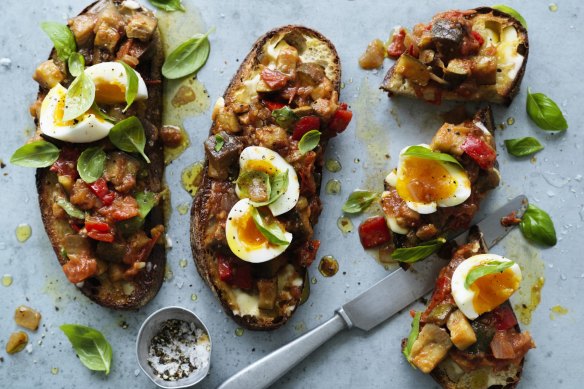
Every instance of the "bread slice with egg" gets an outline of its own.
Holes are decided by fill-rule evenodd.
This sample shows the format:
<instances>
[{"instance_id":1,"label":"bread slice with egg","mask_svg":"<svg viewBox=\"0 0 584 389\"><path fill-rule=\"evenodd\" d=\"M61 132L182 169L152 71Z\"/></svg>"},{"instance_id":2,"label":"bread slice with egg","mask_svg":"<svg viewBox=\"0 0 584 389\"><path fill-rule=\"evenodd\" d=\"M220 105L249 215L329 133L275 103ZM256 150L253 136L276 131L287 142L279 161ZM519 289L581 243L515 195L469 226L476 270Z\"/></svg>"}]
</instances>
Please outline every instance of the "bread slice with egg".
<instances>
[{"instance_id":1,"label":"bread slice with egg","mask_svg":"<svg viewBox=\"0 0 584 389\"><path fill-rule=\"evenodd\" d=\"M148 98L145 102L135 102L132 110L141 122L145 130L146 142L145 153L151 161L147 166L147 177L144 182L145 190L159 193L164 190L163 183L164 164L163 147L158 131L162 123L162 78L161 69L164 59L163 49L160 31L156 27L136 69L146 82ZM145 263L145 268L132 278L112 281L106 271L77 284L80 291L96 303L104 307L124 310L140 308L155 297L163 282L166 263L165 245L155 244ZM65 236L73 232L67 221L57 218L54 213L55 200L62 196L63 190L57 179L57 175L48 168L37 169L36 182L42 219L47 233L60 265L64 265L69 261L64 246ZM85 8L79 15L81 24L95 19L108 7L113 7L121 12L134 12L153 15L135 1L125 2L110 0L100 0ZM154 226L164 224L162 200L151 211L145 219L144 227L147 231ZM72 147L80 151L92 146L101 145L107 150L111 150L112 146L106 138L98 142L73 144L53 139L49 140L59 147ZM86 62L87 66L101 62L97 47L94 52L85 56L94 62ZM42 102L50 89L41 85L38 94L37 104ZM117 52L129 40L124 35L115 46ZM49 58L57 61L57 54L54 48ZM132 8L121 10L123 3ZM38 113L35 122L39 126ZM93 32L88 32L89 36L93 38Z\"/></svg>"},{"instance_id":2,"label":"bread slice with egg","mask_svg":"<svg viewBox=\"0 0 584 389\"><path fill-rule=\"evenodd\" d=\"M227 212L236 208L233 204L237 199L233 182L237 177L237 169L229 178L227 172L228 168L218 171L206 160L203 177L192 207L190 236L194 261L200 275L220 301L225 311L241 326L253 330L272 330L285 324L301 303L302 297L298 291L304 291L308 264L301 266L302 247L308 248L313 260L319 245L311 246L312 226L317 222L320 211L319 191L323 161L323 154L328 138L323 135L317 148L313 171L309 172L310 177L300 177L314 183L315 194L308 197L309 203L314 205L309 218L298 218L297 223L304 223L309 232L305 234L294 233L292 244L284 253L264 263L247 263L237 258L233 259L254 274L253 288L243 289L221 279L218 270L219 257L223 255L233 255L225 239ZM271 30L257 40L237 71L215 109L208 142L215 142L223 113L216 114L225 107L236 111L236 126L245 126L242 132L231 132L230 138L238 138L239 149L233 156L230 170L241 156L243 146L257 145L257 141L269 148L278 147L278 141L268 141L264 136L267 130L276 128L272 125L263 128L246 125L248 112L242 113L239 107L256 104L260 90L258 83L260 70L274 65L282 46L291 47L297 52L302 63L310 63L313 70L321 69L329 80L332 93L338 96L340 89L341 68L336 50L330 41L314 30L301 26L289 25ZM258 302L260 289L265 279L275 289L272 304L267 306ZM287 223L301 214L296 212L298 206L278 217L286 219ZM219 236L216 244L210 244L206 241L208 233L217 227ZM262 94L261 102L274 94ZM231 147L231 141L226 139L224 147ZM281 99L282 104L294 105ZM222 207L219 202L228 203ZM307 202L301 198L298 202ZM267 112L262 107L260 112ZM284 137L289 140L289 133Z\"/></svg>"},{"instance_id":3,"label":"bread slice with egg","mask_svg":"<svg viewBox=\"0 0 584 389\"><path fill-rule=\"evenodd\" d=\"M477 55L450 57L438 54L435 41L440 41L441 47L448 47L448 39L460 39L456 34L449 34L448 27L436 32L434 36L421 38L417 42L421 45L414 50L411 45L397 60L387 73L380 87L391 95L399 95L421 99L438 104L444 100L467 101L482 101L499 104L510 105L518 91L525 71L529 52L529 46L527 30L520 22L507 13L488 7L481 7L467 11L449 11L438 15L458 12L464 14L463 18L470 23L472 31L467 31L484 40ZM434 24L448 19L439 18ZM465 32L468 27L463 27L460 31Z\"/></svg>"}]
</instances>

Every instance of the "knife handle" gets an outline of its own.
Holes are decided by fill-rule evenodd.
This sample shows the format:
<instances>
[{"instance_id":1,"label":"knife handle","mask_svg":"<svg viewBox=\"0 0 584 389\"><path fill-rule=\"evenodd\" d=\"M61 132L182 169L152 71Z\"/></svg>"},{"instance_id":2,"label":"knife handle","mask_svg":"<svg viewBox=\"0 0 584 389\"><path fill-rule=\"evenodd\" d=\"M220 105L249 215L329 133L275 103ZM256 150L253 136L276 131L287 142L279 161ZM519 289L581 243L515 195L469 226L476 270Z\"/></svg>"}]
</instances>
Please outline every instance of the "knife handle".
<instances>
[{"instance_id":1,"label":"knife handle","mask_svg":"<svg viewBox=\"0 0 584 389\"><path fill-rule=\"evenodd\" d=\"M335 335L350 326L337 312L331 319L291 342L260 359L237 373L220 385L218 389L247 389L251 388L262 389L268 387L323 344Z\"/></svg>"}]
</instances>

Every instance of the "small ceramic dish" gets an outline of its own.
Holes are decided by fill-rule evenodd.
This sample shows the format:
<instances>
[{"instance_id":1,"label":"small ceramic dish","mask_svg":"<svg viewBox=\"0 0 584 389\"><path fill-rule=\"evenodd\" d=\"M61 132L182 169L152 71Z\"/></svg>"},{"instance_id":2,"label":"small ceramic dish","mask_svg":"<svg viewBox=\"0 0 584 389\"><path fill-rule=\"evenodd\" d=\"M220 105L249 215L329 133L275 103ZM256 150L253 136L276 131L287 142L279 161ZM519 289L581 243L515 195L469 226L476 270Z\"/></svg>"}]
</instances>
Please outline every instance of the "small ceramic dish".
<instances>
[{"instance_id":1,"label":"small ceramic dish","mask_svg":"<svg viewBox=\"0 0 584 389\"><path fill-rule=\"evenodd\" d=\"M208 330L201 320L191 311L181 307L175 306L163 308L151 314L143 323L138 333L136 347L136 353L138 362L142 370L158 387L168 389L174 389L190 387L198 383L206 377L209 371L210 363L211 349L209 349L209 361L203 367L192 372L189 376L172 381L161 378L156 375L154 369L149 365L148 361L150 344L154 336L161 330L162 324L171 319L182 320L189 323L193 323L196 327L202 330L209 338L209 348L213 344Z\"/></svg>"}]
</instances>

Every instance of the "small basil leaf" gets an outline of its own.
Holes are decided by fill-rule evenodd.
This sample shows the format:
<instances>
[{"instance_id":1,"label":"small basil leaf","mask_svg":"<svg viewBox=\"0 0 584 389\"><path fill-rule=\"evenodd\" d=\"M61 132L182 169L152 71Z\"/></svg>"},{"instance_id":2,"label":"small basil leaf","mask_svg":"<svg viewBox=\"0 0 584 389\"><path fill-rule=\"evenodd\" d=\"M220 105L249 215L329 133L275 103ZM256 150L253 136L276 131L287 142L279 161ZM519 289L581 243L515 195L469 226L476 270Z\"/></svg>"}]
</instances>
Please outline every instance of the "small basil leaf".
<instances>
[{"instance_id":1,"label":"small basil leaf","mask_svg":"<svg viewBox=\"0 0 584 389\"><path fill-rule=\"evenodd\" d=\"M285 193L288 187L289 181L288 170L283 172L279 171L275 174L270 177L270 182L271 190L269 202L266 205L274 203L277 200Z\"/></svg>"},{"instance_id":2,"label":"small basil leaf","mask_svg":"<svg viewBox=\"0 0 584 389\"><path fill-rule=\"evenodd\" d=\"M271 194L271 188L270 177L267 173L253 170L249 170L241 173L236 182L237 188L239 192L240 197L245 198L251 198L250 191L251 187L256 187L261 186L263 190L265 190L268 201L267 199L265 202L255 202L250 200L250 203L255 207L263 206L268 204Z\"/></svg>"},{"instance_id":3,"label":"small basil leaf","mask_svg":"<svg viewBox=\"0 0 584 389\"><path fill-rule=\"evenodd\" d=\"M127 85L125 93L126 106L122 112L126 112L129 107L131 106L134 101L138 91L139 80L135 70L123 61L117 61L121 63L125 70L127 79Z\"/></svg>"},{"instance_id":4,"label":"small basil leaf","mask_svg":"<svg viewBox=\"0 0 584 389\"><path fill-rule=\"evenodd\" d=\"M102 333L92 328L75 324L64 324L59 327L67 337L71 343L81 362L89 369L95 371L103 371L109 375L112 357L112 350L111 346Z\"/></svg>"},{"instance_id":5,"label":"small basil leaf","mask_svg":"<svg viewBox=\"0 0 584 389\"><path fill-rule=\"evenodd\" d=\"M291 243L291 240L287 240L287 238L278 223L267 224L262 217L259 212L256 208L252 207L251 209L251 213L254 223L260 232L270 243L278 245L287 245Z\"/></svg>"},{"instance_id":6,"label":"small basil leaf","mask_svg":"<svg viewBox=\"0 0 584 389\"><path fill-rule=\"evenodd\" d=\"M98 116L107 121L114 123L118 120L115 118L109 115L99 107L95 101L92 105L91 110Z\"/></svg>"},{"instance_id":7,"label":"small basil leaf","mask_svg":"<svg viewBox=\"0 0 584 389\"><path fill-rule=\"evenodd\" d=\"M92 183L99 179L103 175L106 159L106 154L101 147L90 147L82 152L79 157L77 163L77 170L81 179L87 183Z\"/></svg>"},{"instance_id":8,"label":"small basil leaf","mask_svg":"<svg viewBox=\"0 0 584 389\"><path fill-rule=\"evenodd\" d=\"M465 288L469 290L471 286L478 279L490 274L501 273L515 264L515 262L511 261L491 261L474 267L469 271L465 280Z\"/></svg>"},{"instance_id":9,"label":"small basil leaf","mask_svg":"<svg viewBox=\"0 0 584 389\"><path fill-rule=\"evenodd\" d=\"M353 213L353 214L362 212L371 205L374 200L378 198L379 193L362 190L357 190L352 192L342 208L342 211L346 213Z\"/></svg>"},{"instance_id":10,"label":"small basil leaf","mask_svg":"<svg viewBox=\"0 0 584 389\"><path fill-rule=\"evenodd\" d=\"M526 109L529 116L536 124L540 128L547 131L563 131L568 128L568 124L561 111L555 102L544 94L540 93L532 93L528 88L528 92L526 105Z\"/></svg>"},{"instance_id":11,"label":"small basil leaf","mask_svg":"<svg viewBox=\"0 0 584 389\"><path fill-rule=\"evenodd\" d=\"M67 92L63 117L63 121L67 121L72 120L80 116L88 110L90 109L93 104L95 97L95 85L92 79L83 72L81 72L71 84Z\"/></svg>"},{"instance_id":12,"label":"small basil leaf","mask_svg":"<svg viewBox=\"0 0 584 389\"><path fill-rule=\"evenodd\" d=\"M10 162L15 165L26 167L41 168L50 166L58 159L60 151L56 146L51 143L41 140L39 140L25 145L16 150L11 157Z\"/></svg>"},{"instance_id":13,"label":"small basil leaf","mask_svg":"<svg viewBox=\"0 0 584 389\"><path fill-rule=\"evenodd\" d=\"M410 363L410 356L413 345L419 335L420 320L422 312L421 311L415 313L406 345L403 350L403 354Z\"/></svg>"},{"instance_id":14,"label":"small basil leaf","mask_svg":"<svg viewBox=\"0 0 584 389\"><path fill-rule=\"evenodd\" d=\"M186 11L183 5L182 4L181 0L149 0L150 3L157 8L164 11L168 12L179 11L184 12Z\"/></svg>"},{"instance_id":15,"label":"small basil leaf","mask_svg":"<svg viewBox=\"0 0 584 389\"><path fill-rule=\"evenodd\" d=\"M395 250L392 254L392 259L400 262L409 263L414 263L420 260L424 259L432 254L438 250L447 240L443 238L438 238L433 240L424 242L418 246L405 248L399 248Z\"/></svg>"},{"instance_id":16,"label":"small basil leaf","mask_svg":"<svg viewBox=\"0 0 584 389\"><path fill-rule=\"evenodd\" d=\"M453 163L461 167L463 166L452 156L448 154L433 151L423 146L415 145L416 146L411 146L401 155L405 156L409 156L426 159L446 162Z\"/></svg>"},{"instance_id":17,"label":"small basil leaf","mask_svg":"<svg viewBox=\"0 0 584 389\"><path fill-rule=\"evenodd\" d=\"M134 196L138 204L140 217L144 220L150 212L159 202L159 195L153 192L139 192Z\"/></svg>"},{"instance_id":18,"label":"small basil leaf","mask_svg":"<svg viewBox=\"0 0 584 389\"><path fill-rule=\"evenodd\" d=\"M139 119L134 115L115 124L111 129L109 135L110 141L118 148L123 151L140 153L149 164L151 162L144 152L144 148L146 143L146 139L144 129Z\"/></svg>"},{"instance_id":19,"label":"small basil leaf","mask_svg":"<svg viewBox=\"0 0 584 389\"><path fill-rule=\"evenodd\" d=\"M291 127L293 123L297 121L299 118L293 110L291 110L289 106L284 106L283 108L272 110L272 116L278 125L283 128L287 129Z\"/></svg>"},{"instance_id":20,"label":"small basil leaf","mask_svg":"<svg viewBox=\"0 0 584 389\"><path fill-rule=\"evenodd\" d=\"M526 21L519 12L512 8L506 5L500 4L499 5L495 5L490 7L506 13L513 17L523 25L523 27L527 29L528 26Z\"/></svg>"},{"instance_id":21,"label":"small basil leaf","mask_svg":"<svg viewBox=\"0 0 584 389\"><path fill-rule=\"evenodd\" d=\"M69 72L73 77L77 77L78 76L84 71L85 65L85 61L84 56L77 52L72 52L68 59L68 66Z\"/></svg>"},{"instance_id":22,"label":"small basil leaf","mask_svg":"<svg viewBox=\"0 0 584 389\"><path fill-rule=\"evenodd\" d=\"M72 204L68 201L63 198L59 198L57 201L57 205L58 205L70 216L77 219L85 219L85 215L84 212L79 209Z\"/></svg>"},{"instance_id":23,"label":"small basil leaf","mask_svg":"<svg viewBox=\"0 0 584 389\"><path fill-rule=\"evenodd\" d=\"M550 246L554 246L557 242L555 227L548 213L547 213L535 205L529 204L527 209L523 216L519 225L522 232L526 239L538 243Z\"/></svg>"},{"instance_id":24,"label":"small basil leaf","mask_svg":"<svg viewBox=\"0 0 584 389\"><path fill-rule=\"evenodd\" d=\"M317 147L320 141L321 133L317 130L311 130L304 134L298 143L298 148L302 155L312 150Z\"/></svg>"},{"instance_id":25,"label":"small basil leaf","mask_svg":"<svg viewBox=\"0 0 584 389\"><path fill-rule=\"evenodd\" d=\"M166 79L178 79L196 72L206 63L210 50L210 44L207 36L211 33L211 30L204 34L196 34L193 38L189 39L180 45L168 55L162 67L162 73Z\"/></svg>"},{"instance_id":26,"label":"small basil leaf","mask_svg":"<svg viewBox=\"0 0 584 389\"><path fill-rule=\"evenodd\" d=\"M530 155L542 150L544 148L536 138L532 137L523 137L525 138L508 139L504 141L505 145L507 149L510 154L516 157L521 157Z\"/></svg>"},{"instance_id":27,"label":"small basil leaf","mask_svg":"<svg viewBox=\"0 0 584 389\"><path fill-rule=\"evenodd\" d=\"M70 29L66 25L54 22L41 22L41 28L48 36L51 40L57 52L59 59L63 61L66 61L72 53L76 51L76 46L75 39Z\"/></svg>"},{"instance_id":28,"label":"small basil leaf","mask_svg":"<svg viewBox=\"0 0 584 389\"><path fill-rule=\"evenodd\" d=\"M219 134L218 134L216 135L215 136L215 143L214 150L217 152L219 152L222 148L223 147L225 142L223 137Z\"/></svg>"}]
</instances>

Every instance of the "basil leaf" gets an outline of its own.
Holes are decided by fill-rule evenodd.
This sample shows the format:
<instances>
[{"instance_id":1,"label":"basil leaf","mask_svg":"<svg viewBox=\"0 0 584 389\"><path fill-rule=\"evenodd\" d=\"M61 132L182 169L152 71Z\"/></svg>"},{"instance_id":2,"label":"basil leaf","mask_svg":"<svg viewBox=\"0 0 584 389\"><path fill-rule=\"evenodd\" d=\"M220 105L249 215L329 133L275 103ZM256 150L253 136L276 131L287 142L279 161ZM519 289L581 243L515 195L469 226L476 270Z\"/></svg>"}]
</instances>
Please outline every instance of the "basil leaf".
<instances>
[{"instance_id":1,"label":"basil leaf","mask_svg":"<svg viewBox=\"0 0 584 389\"><path fill-rule=\"evenodd\" d=\"M538 243L550 246L554 246L557 242L555 227L548 213L547 213L535 205L529 204L527 209L523 216L519 225L522 232L526 239Z\"/></svg>"},{"instance_id":2,"label":"basil leaf","mask_svg":"<svg viewBox=\"0 0 584 389\"><path fill-rule=\"evenodd\" d=\"M146 139L144 129L139 119L134 115L115 124L111 129L109 133L109 140L118 148L123 151L140 153L149 164L151 162L144 152L144 148L146 143Z\"/></svg>"},{"instance_id":3,"label":"basil leaf","mask_svg":"<svg viewBox=\"0 0 584 389\"><path fill-rule=\"evenodd\" d=\"M149 0L150 3L157 8L164 11L169 12L178 11L185 12L186 10L183 5L182 6L181 0Z\"/></svg>"},{"instance_id":4,"label":"basil leaf","mask_svg":"<svg viewBox=\"0 0 584 389\"><path fill-rule=\"evenodd\" d=\"M403 248L399 248L395 250L392 254L392 259L400 262L409 263L414 263L420 260L424 259L429 256L435 252L446 242L446 238L439 238L424 242L417 246L413 247Z\"/></svg>"},{"instance_id":5,"label":"basil leaf","mask_svg":"<svg viewBox=\"0 0 584 389\"><path fill-rule=\"evenodd\" d=\"M371 205L372 202L378 198L379 194L375 192L373 192L362 190L356 190L350 194L348 199L342 207L342 211L346 213L351 213L353 214L362 212Z\"/></svg>"},{"instance_id":6,"label":"basil leaf","mask_svg":"<svg viewBox=\"0 0 584 389\"><path fill-rule=\"evenodd\" d=\"M71 343L81 362L89 369L95 371L103 371L109 375L112 357L112 350L111 346L102 333L92 328L75 324L64 324L59 327L67 337Z\"/></svg>"},{"instance_id":7,"label":"basil leaf","mask_svg":"<svg viewBox=\"0 0 584 389\"><path fill-rule=\"evenodd\" d=\"M74 52L69 56L68 61L68 66L69 72L73 77L77 77L78 76L84 71L85 65L85 61L84 57L80 53Z\"/></svg>"},{"instance_id":8,"label":"basil leaf","mask_svg":"<svg viewBox=\"0 0 584 389\"><path fill-rule=\"evenodd\" d=\"M222 148L224 145L224 138L219 134L218 133L215 137L215 143L214 150L217 152L219 152Z\"/></svg>"},{"instance_id":9,"label":"basil leaf","mask_svg":"<svg viewBox=\"0 0 584 389\"><path fill-rule=\"evenodd\" d=\"M426 159L447 162L456 164L462 168L462 166L458 160L452 156L448 154L433 151L423 146L416 145L408 147L402 155L405 156L409 156Z\"/></svg>"},{"instance_id":10,"label":"basil leaf","mask_svg":"<svg viewBox=\"0 0 584 389\"><path fill-rule=\"evenodd\" d=\"M298 148L302 155L312 150L317 147L320 141L321 133L317 130L311 130L304 134L298 143Z\"/></svg>"},{"instance_id":11,"label":"basil leaf","mask_svg":"<svg viewBox=\"0 0 584 389\"><path fill-rule=\"evenodd\" d=\"M49 142L42 140L29 143L17 149L11 157L10 162L15 165L26 167L41 168L50 166L58 159L60 151L56 146Z\"/></svg>"},{"instance_id":12,"label":"basil leaf","mask_svg":"<svg viewBox=\"0 0 584 389\"><path fill-rule=\"evenodd\" d=\"M419 330L420 320L422 312L421 311L415 313L406 345L402 352L408 361L410 361L410 354L414 343L419 335Z\"/></svg>"},{"instance_id":13,"label":"basil leaf","mask_svg":"<svg viewBox=\"0 0 584 389\"><path fill-rule=\"evenodd\" d=\"M134 101L138 91L139 80L135 70L123 61L117 61L121 63L125 70L127 78L127 85L125 93L126 106L122 112L126 112L131 105Z\"/></svg>"},{"instance_id":14,"label":"basil leaf","mask_svg":"<svg viewBox=\"0 0 584 389\"><path fill-rule=\"evenodd\" d=\"M536 124L540 128L547 131L563 131L568 128L568 124L561 111L555 102L544 94L540 93L532 94L530 89L528 89L526 108L529 116Z\"/></svg>"},{"instance_id":15,"label":"basil leaf","mask_svg":"<svg viewBox=\"0 0 584 389\"><path fill-rule=\"evenodd\" d=\"M266 205L274 203L277 200L285 193L288 187L289 181L288 170L282 172L279 171L275 174L270 177L271 192L269 201Z\"/></svg>"},{"instance_id":16,"label":"basil leaf","mask_svg":"<svg viewBox=\"0 0 584 389\"><path fill-rule=\"evenodd\" d=\"M256 208L252 207L251 209L251 213L254 223L262 235L264 235L270 243L278 245L287 245L291 243L291 240L287 240L285 233L281 228L278 223L267 224L262 217L259 212Z\"/></svg>"},{"instance_id":17,"label":"basil leaf","mask_svg":"<svg viewBox=\"0 0 584 389\"><path fill-rule=\"evenodd\" d=\"M299 118L295 112L291 110L289 106L284 106L283 108L272 110L272 116L276 122L279 126L286 129L290 128L292 124L298 120Z\"/></svg>"},{"instance_id":18,"label":"basil leaf","mask_svg":"<svg viewBox=\"0 0 584 389\"><path fill-rule=\"evenodd\" d=\"M67 121L72 120L80 116L88 110L90 109L93 104L95 97L95 85L92 79L83 72L81 72L71 84L67 92L63 117L63 121Z\"/></svg>"},{"instance_id":19,"label":"basil leaf","mask_svg":"<svg viewBox=\"0 0 584 389\"><path fill-rule=\"evenodd\" d=\"M85 219L85 215L84 212L79 209L72 204L70 202L63 198L59 198L56 202L68 215L74 218L79 219Z\"/></svg>"},{"instance_id":20,"label":"basil leaf","mask_svg":"<svg viewBox=\"0 0 584 389\"><path fill-rule=\"evenodd\" d=\"M63 61L66 61L72 53L76 51L76 44L75 39L71 31L67 25L54 22L41 22L41 28L48 36L51 40L57 52L58 58Z\"/></svg>"},{"instance_id":21,"label":"basil leaf","mask_svg":"<svg viewBox=\"0 0 584 389\"><path fill-rule=\"evenodd\" d=\"M139 210L140 218L145 219L150 212L159 202L159 195L153 192L147 192L139 192L134 196L138 204Z\"/></svg>"},{"instance_id":22,"label":"basil leaf","mask_svg":"<svg viewBox=\"0 0 584 389\"><path fill-rule=\"evenodd\" d=\"M91 110L98 116L107 121L114 123L118 120L115 118L109 115L99 107L95 101L92 105Z\"/></svg>"},{"instance_id":23,"label":"basil leaf","mask_svg":"<svg viewBox=\"0 0 584 389\"><path fill-rule=\"evenodd\" d=\"M245 171L246 172L241 173L236 182L237 188L241 197L246 198L250 198L250 188L254 186L258 186L260 185L264 187L267 195L268 201L259 203L250 200L250 203L255 207L266 205L269 201L271 193L271 188L270 177L267 173L253 170Z\"/></svg>"},{"instance_id":24,"label":"basil leaf","mask_svg":"<svg viewBox=\"0 0 584 389\"><path fill-rule=\"evenodd\" d=\"M210 50L210 44L207 36L211 33L211 30L204 34L197 34L180 45L169 54L162 67L162 73L166 79L178 79L196 72L206 63Z\"/></svg>"},{"instance_id":25,"label":"basil leaf","mask_svg":"<svg viewBox=\"0 0 584 389\"><path fill-rule=\"evenodd\" d=\"M99 179L103 175L106 159L106 154L101 147L90 147L82 152L79 157L77 163L77 170L81 179L87 183L92 183Z\"/></svg>"},{"instance_id":26,"label":"basil leaf","mask_svg":"<svg viewBox=\"0 0 584 389\"><path fill-rule=\"evenodd\" d=\"M521 157L530 155L542 150L544 148L536 138L532 137L523 137L525 138L509 139L505 140L504 142L507 149L510 154L516 157Z\"/></svg>"},{"instance_id":27,"label":"basil leaf","mask_svg":"<svg viewBox=\"0 0 584 389\"><path fill-rule=\"evenodd\" d=\"M511 261L490 261L490 262L483 264L474 267L469 271L465 280L465 288L470 289L471 285L477 280L487 275L497 273L501 273L515 264L515 262Z\"/></svg>"},{"instance_id":28,"label":"basil leaf","mask_svg":"<svg viewBox=\"0 0 584 389\"><path fill-rule=\"evenodd\" d=\"M519 12L512 8L506 5L500 4L499 5L495 5L490 7L506 13L518 20L527 30L527 23L526 21Z\"/></svg>"}]
</instances>

